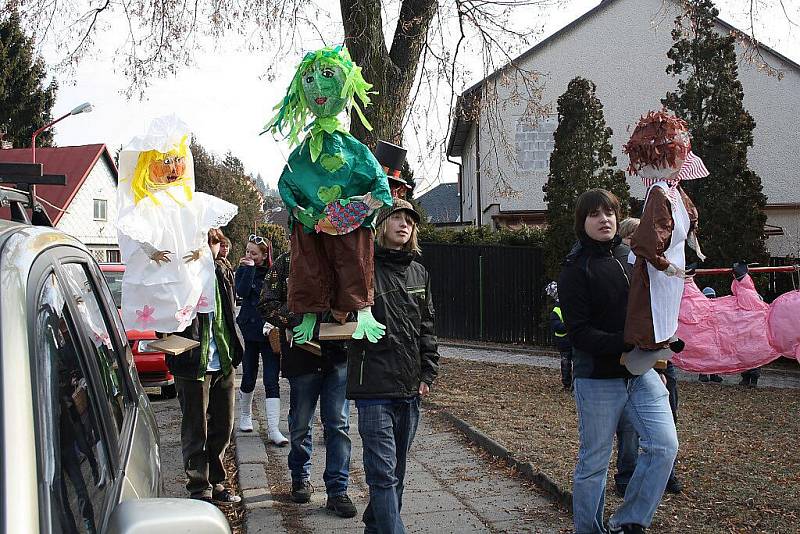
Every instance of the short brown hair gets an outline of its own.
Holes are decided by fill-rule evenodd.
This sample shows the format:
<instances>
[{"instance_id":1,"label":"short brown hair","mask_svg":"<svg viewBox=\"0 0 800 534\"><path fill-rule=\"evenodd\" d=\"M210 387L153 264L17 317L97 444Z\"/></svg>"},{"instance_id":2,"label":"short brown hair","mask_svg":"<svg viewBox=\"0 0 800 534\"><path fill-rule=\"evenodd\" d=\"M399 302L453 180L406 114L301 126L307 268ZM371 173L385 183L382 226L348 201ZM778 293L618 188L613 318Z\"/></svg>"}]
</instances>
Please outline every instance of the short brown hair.
<instances>
[{"instance_id":1,"label":"short brown hair","mask_svg":"<svg viewBox=\"0 0 800 534\"><path fill-rule=\"evenodd\" d=\"M576 235L579 239L586 236L585 231L585 219L592 213L602 208L613 211L618 222L621 218L621 208L618 198L612 193L604 189L596 188L587 191L581 194L576 201L574 230Z\"/></svg>"},{"instance_id":2,"label":"short brown hair","mask_svg":"<svg viewBox=\"0 0 800 534\"><path fill-rule=\"evenodd\" d=\"M209 246L220 243L225 240L227 240L223 233L220 229L216 228L211 228L208 233L208 242Z\"/></svg>"}]
</instances>

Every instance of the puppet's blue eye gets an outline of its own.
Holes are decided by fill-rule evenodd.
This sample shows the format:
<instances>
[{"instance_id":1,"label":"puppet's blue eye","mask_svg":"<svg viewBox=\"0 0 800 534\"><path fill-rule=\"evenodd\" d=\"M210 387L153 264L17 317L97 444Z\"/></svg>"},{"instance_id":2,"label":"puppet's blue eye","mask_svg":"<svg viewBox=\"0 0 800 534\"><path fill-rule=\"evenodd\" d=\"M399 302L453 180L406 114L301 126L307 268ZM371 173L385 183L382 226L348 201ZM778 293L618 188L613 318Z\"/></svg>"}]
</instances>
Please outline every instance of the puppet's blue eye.
<instances>
[{"instance_id":1,"label":"puppet's blue eye","mask_svg":"<svg viewBox=\"0 0 800 534\"><path fill-rule=\"evenodd\" d=\"M314 80L313 76L306 76L305 81L307 83L311 84Z\"/></svg>"},{"instance_id":2,"label":"puppet's blue eye","mask_svg":"<svg viewBox=\"0 0 800 534\"><path fill-rule=\"evenodd\" d=\"M333 78L334 76L334 71L331 69L323 69L322 74L324 77L329 78Z\"/></svg>"}]
</instances>

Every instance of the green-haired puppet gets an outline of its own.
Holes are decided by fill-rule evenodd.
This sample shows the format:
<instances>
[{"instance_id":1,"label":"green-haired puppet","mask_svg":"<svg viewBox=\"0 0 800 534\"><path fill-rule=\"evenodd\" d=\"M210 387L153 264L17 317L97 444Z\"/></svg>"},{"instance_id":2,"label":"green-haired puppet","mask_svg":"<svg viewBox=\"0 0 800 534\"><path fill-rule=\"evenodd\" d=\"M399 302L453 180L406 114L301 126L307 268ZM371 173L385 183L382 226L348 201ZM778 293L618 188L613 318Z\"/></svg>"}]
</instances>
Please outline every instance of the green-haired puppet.
<instances>
[{"instance_id":1,"label":"green-haired puppet","mask_svg":"<svg viewBox=\"0 0 800 534\"><path fill-rule=\"evenodd\" d=\"M290 214L291 250L288 302L289 311L303 314L302 323L294 328L294 339L301 344L313 338L318 313L332 311L335 317L342 317L348 312L357 312L357 326L352 338L375 342L382 337L385 327L375 320L371 312L373 301L373 224L375 210L392 202L386 174L366 145L351 136L340 122L338 116L345 110L355 110L364 127L371 128L355 100L366 106L370 103L368 91L373 87L363 79L360 68L351 59L345 47L325 48L306 54L296 72L285 96L265 130L284 135L295 148L290 155L278 183L279 192Z\"/></svg>"}]
</instances>

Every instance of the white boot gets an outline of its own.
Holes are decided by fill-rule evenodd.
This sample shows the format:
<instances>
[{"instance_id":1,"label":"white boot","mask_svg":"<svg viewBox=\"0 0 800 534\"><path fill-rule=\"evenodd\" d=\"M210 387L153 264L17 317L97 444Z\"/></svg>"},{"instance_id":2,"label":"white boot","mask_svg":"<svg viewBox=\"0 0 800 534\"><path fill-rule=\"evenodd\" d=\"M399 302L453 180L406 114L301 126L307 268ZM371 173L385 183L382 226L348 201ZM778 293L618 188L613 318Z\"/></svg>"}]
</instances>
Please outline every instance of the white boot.
<instances>
[{"instance_id":1,"label":"white boot","mask_svg":"<svg viewBox=\"0 0 800 534\"><path fill-rule=\"evenodd\" d=\"M288 443L288 439L279 432L280 408L280 398L267 398L265 404L266 410L266 420L267 424L268 440L278 446L284 446Z\"/></svg>"},{"instance_id":2,"label":"white boot","mask_svg":"<svg viewBox=\"0 0 800 534\"><path fill-rule=\"evenodd\" d=\"M239 390L239 406L240 410L239 423L239 430L245 432L253 432L252 415L252 401L254 396L255 390L249 393Z\"/></svg>"}]
</instances>

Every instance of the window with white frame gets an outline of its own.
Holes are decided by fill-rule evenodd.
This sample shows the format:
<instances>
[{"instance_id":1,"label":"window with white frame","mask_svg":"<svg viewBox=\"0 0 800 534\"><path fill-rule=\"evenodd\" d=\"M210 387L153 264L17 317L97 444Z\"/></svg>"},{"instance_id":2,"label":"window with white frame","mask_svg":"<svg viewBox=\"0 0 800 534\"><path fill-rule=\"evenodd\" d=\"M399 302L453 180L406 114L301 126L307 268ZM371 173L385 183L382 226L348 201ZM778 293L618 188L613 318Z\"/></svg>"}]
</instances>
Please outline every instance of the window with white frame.
<instances>
[{"instance_id":1,"label":"window with white frame","mask_svg":"<svg viewBox=\"0 0 800 534\"><path fill-rule=\"evenodd\" d=\"M101 221L107 221L107 200L103 199L94 199L93 204L93 214L94 220Z\"/></svg>"}]
</instances>

